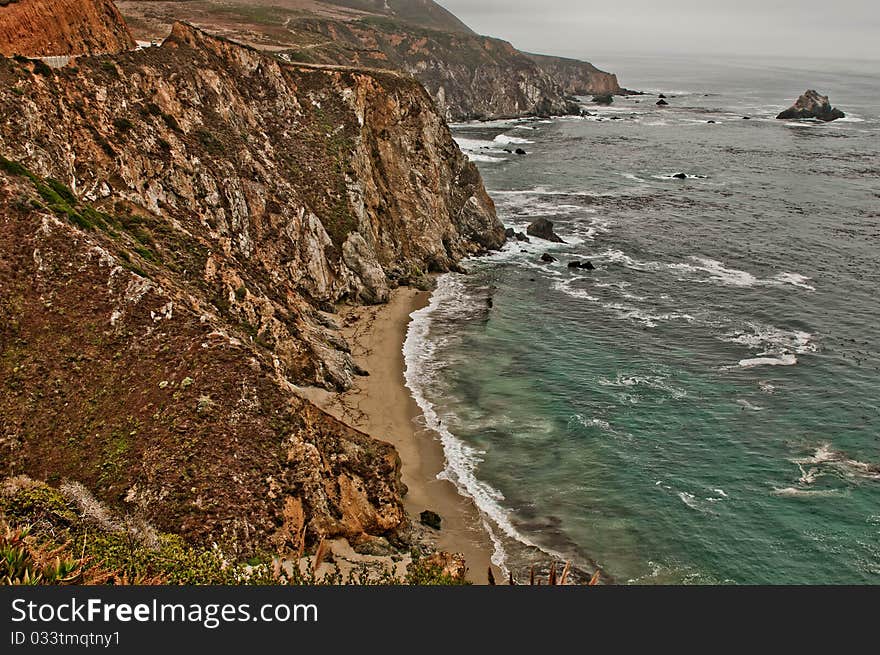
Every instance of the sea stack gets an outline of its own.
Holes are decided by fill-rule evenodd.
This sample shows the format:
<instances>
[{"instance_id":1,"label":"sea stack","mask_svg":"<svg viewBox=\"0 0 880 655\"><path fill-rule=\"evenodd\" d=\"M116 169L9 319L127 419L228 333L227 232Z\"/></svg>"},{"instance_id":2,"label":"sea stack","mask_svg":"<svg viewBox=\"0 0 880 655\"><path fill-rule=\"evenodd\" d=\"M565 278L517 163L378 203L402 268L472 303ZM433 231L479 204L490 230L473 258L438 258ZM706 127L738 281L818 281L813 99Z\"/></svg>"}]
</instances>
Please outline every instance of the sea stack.
<instances>
[{"instance_id":1,"label":"sea stack","mask_svg":"<svg viewBox=\"0 0 880 655\"><path fill-rule=\"evenodd\" d=\"M794 119L816 119L828 122L845 117L845 113L836 108L833 108L827 96L820 95L816 90L807 90L804 94L800 96L794 105L777 116L777 119L789 120Z\"/></svg>"}]
</instances>

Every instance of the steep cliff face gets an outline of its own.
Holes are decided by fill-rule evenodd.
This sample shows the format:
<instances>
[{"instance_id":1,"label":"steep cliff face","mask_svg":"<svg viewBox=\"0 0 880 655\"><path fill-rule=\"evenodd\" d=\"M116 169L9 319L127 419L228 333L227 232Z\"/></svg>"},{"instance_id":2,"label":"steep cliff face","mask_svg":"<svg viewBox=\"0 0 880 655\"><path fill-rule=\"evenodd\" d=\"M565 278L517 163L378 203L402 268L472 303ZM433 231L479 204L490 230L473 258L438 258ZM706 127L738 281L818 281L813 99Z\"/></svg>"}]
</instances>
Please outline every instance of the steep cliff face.
<instances>
[{"instance_id":1,"label":"steep cliff face","mask_svg":"<svg viewBox=\"0 0 880 655\"><path fill-rule=\"evenodd\" d=\"M546 73L559 84L565 94L575 96L600 95L615 95L625 92L619 85L616 75L602 71L590 63L572 59L532 54L526 55L538 65L540 69Z\"/></svg>"},{"instance_id":2,"label":"steep cliff face","mask_svg":"<svg viewBox=\"0 0 880 655\"><path fill-rule=\"evenodd\" d=\"M286 4L264 0L247 0L247 5L232 6L213 0L153 3L142 0L122 0L119 7L135 22L142 38L164 37L174 19L186 19L209 31L289 57L293 61L320 64L346 65L403 71L423 83L448 120L577 113L580 108L568 96L622 92L615 77L585 62L527 55L501 40L477 35L435 3L425 0L380 1L348 0Z\"/></svg>"},{"instance_id":3,"label":"steep cliff face","mask_svg":"<svg viewBox=\"0 0 880 655\"><path fill-rule=\"evenodd\" d=\"M133 48L135 44L122 18L112 0L7 0L0 3L0 54L7 55L41 56L74 55L104 53L117 53Z\"/></svg>"},{"instance_id":4,"label":"steep cliff face","mask_svg":"<svg viewBox=\"0 0 880 655\"><path fill-rule=\"evenodd\" d=\"M178 24L164 46L111 57L83 57L75 66L49 72L0 57L0 223L0 376L7 388L0 395L0 473L82 481L107 502L127 505L166 531L253 548L269 546L294 550L323 536L395 536L405 523L397 455L392 448L339 423L297 396L297 384L346 388L356 371L331 315L332 303L345 299L379 303L394 284L415 279L425 270L448 270L464 255L500 245L505 237L475 167L461 154L422 87L397 75L286 66L269 57Z\"/></svg>"}]
</instances>

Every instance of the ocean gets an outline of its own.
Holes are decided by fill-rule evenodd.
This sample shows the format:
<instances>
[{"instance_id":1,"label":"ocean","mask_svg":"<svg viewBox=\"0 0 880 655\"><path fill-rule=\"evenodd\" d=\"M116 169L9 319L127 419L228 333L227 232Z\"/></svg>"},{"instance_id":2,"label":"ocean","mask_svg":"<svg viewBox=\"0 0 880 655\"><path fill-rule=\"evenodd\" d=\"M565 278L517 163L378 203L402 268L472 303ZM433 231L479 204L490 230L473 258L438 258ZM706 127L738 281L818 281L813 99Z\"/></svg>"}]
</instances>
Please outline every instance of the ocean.
<instances>
[{"instance_id":1,"label":"ocean","mask_svg":"<svg viewBox=\"0 0 880 655\"><path fill-rule=\"evenodd\" d=\"M608 63L625 85L652 93L585 107L598 116L453 125L455 139L478 165L504 224L520 231L539 216L549 218L566 244L510 242L503 252L467 262L470 275L443 275L429 306L414 315L405 347L407 385L442 439L448 460L445 475L476 501L496 545L495 562L523 578L531 565L568 560L586 577L598 566L609 581L622 584L880 584L880 79L877 63L623 58ZM816 88L847 113L846 119L825 125L775 120L806 88ZM567 268L574 260L593 262L596 271ZM669 108L654 105L660 92L668 96ZM544 252L558 259L554 264L539 261ZM504 151L525 148L526 157Z\"/></svg>"}]
</instances>

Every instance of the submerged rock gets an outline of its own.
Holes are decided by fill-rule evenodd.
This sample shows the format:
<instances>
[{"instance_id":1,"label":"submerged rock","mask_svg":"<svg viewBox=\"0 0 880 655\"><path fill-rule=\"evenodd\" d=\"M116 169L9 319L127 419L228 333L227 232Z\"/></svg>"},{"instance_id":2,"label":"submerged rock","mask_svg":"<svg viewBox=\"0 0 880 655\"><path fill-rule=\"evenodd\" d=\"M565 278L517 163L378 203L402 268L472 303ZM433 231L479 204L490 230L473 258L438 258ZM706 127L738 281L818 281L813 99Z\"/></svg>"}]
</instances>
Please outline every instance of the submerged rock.
<instances>
[{"instance_id":1,"label":"submerged rock","mask_svg":"<svg viewBox=\"0 0 880 655\"><path fill-rule=\"evenodd\" d=\"M656 104L656 105L661 106L667 106L669 103L665 100L661 98Z\"/></svg>"},{"instance_id":2,"label":"submerged rock","mask_svg":"<svg viewBox=\"0 0 880 655\"><path fill-rule=\"evenodd\" d=\"M588 270L590 271L595 270L595 266L593 265L591 261L582 262L580 261L573 261L568 264L568 269L577 269Z\"/></svg>"},{"instance_id":3,"label":"submerged rock","mask_svg":"<svg viewBox=\"0 0 880 655\"><path fill-rule=\"evenodd\" d=\"M687 179L687 175L684 173L677 173L671 176L675 179L680 179L682 180Z\"/></svg>"},{"instance_id":4,"label":"submerged rock","mask_svg":"<svg viewBox=\"0 0 880 655\"><path fill-rule=\"evenodd\" d=\"M541 257L541 261L547 263L553 263L559 260L547 253L544 253Z\"/></svg>"},{"instance_id":5,"label":"submerged rock","mask_svg":"<svg viewBox=\"0 0 880 655\"><path fill-rule=\"evenodd\" d=\"M515 238L520 242L526 242L526 243L530 242L530 240L523 232L520 232L516 233Z\"/></svg>"},{"instance_id":6,"label":"submerged rock","mask_svg":"<svg viewBox=\"0 0 880 655\"><path fill-rule=\"evenodd\" d=\"M798 119L816 119L828 122L842 118L845 118L845 113L838 109L832 107L828 97L821 95L816 90L808 90L802 95L801 95L793 106L777 115L777 119L787 120Z\"/></svg>"},{"instance_id":7,"label":"submerged rock","mask_svg":"<svg viewBox=\"0 0 880 655\"><path fill-rule=\"evenodd\" d=\"M601 95L597 95L592 98L592 102L596 104L605 105L611 105L613 102L613 96L610 94L605 94Z\"/></svg>"},{"instance_id":8,"label":"submerged rock","mask_svg":"<svg viewBox=\"0 0 880 655\"><path fill-rule=\"evenodd\" d=\"M539 218L530 225L527 229L527 234L538 238L557 243L565 243L553 230L553 223L545 218Z\"/></svg>"},{"instance_id":9,"label":"submerged rock","mask_svg":"<svg viewBox=\"0 0 880 655\"><path fill-rule=\"evenodd\" d=\"M527 153L524 149L520 148L518 148L515 150L515 154L518 155L527 155Z\"/></svg>"},{"instance_id":10,"label":"submerged rock","mask_svg":"<svg viewBox=\"0 0 880 655\"><path fill-rule=\"evenodd\" d=\"M659 100L660 99L665 99L666 97L666 95L661 93L661 94L658 95Z\"/></svg>"}]
</instances>

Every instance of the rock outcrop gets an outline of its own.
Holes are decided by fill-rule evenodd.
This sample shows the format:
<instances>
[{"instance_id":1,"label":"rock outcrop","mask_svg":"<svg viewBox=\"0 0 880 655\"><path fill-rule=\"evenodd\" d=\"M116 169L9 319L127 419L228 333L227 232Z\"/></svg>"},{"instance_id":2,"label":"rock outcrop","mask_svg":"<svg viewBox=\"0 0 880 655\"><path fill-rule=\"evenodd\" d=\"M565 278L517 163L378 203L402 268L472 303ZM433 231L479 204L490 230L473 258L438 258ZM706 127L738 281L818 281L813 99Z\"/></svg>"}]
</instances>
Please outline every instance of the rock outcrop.
<instances>
[{"instance_id":1,"label":"rock outcrop","mask_svg":"<svg viewBox=\"0 0 880 655\"><path fill-rule=\"evenodd\" d=\"M162 530L243 549L298 550L323 538L379 536L395 541L406 523L396 450L331 418L297 394L299 386L348 387L356 370L329 311L339 301L381 302L399 281L454 267L463 256L501 246L506 238L476 168L459 150L429 96L416 81L394 73L286 65L256 51L178 23L163 46L109 57L79 57L75 66L53 70L0 57L0 334L0 381L0 475L25 474L42 480L79 479L104 502L127 505Z\"/></svg>"},{"instance_id":2,"label":"rock outcrop","mask_svg":"<svg viewBox=\"0 0 880 655\"><path fill-rule=\"evenodd\" d=\"M845 113L836 108L832 107L828 97L821 95L816 90L807 90L804 94L800 96L793 106L777 115L777 119L789 120L796 119L814 119L829 122L845 117Z\"/></svg>"},{"instance_id":3,"label":"rock outcrop","mask_svg":"<svg viewBox=\"0 0 880 655\"><path fill-rule=\"evenodd\" d=\"M30 57L117 53L134 48L135 44L120 14L112 0L14 0L10 2L0 2L0 55L11 56L16 54Z\"/></svg>"},{"instance_id":4,"label":"rock outcrop","mask_svg":"<svg viewBox=\"0 0 880 655\"><path fill-rule=\"evenodd\" d=\"M557 243L564 243L563 239L558 236L554 231L554 224L546 218L539 218L528 226L527 230L527 234L538 238Z\"/></svg>"}]
</instances>

